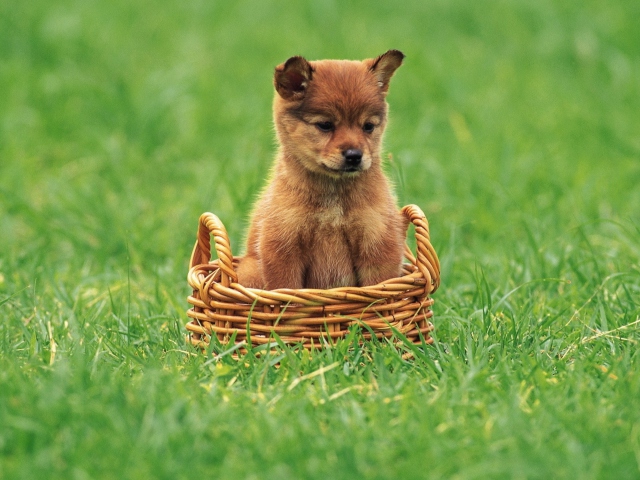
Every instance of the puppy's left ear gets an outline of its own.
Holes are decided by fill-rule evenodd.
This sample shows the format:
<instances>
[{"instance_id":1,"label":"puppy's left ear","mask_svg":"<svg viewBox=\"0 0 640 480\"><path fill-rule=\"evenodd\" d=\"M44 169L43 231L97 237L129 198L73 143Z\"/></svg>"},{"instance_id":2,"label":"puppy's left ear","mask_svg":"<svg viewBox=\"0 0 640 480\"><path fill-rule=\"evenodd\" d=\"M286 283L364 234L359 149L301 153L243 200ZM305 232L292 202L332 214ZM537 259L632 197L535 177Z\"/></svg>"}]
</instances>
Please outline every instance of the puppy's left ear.
<instances>
[{"instance_id":1,"label":"puppy's left ear","mask_svg":"<svg viewBox=\"0 0 640 480\"><path fill-rule=\"evenodd\" d=\"M367 60L370 64L369 70L374 74L383 93L386 94L388 90L390 80L397 68L401 65L405 55L398 50L390 50L385 53L372 60Z\"/></svg>"}]
</instances>

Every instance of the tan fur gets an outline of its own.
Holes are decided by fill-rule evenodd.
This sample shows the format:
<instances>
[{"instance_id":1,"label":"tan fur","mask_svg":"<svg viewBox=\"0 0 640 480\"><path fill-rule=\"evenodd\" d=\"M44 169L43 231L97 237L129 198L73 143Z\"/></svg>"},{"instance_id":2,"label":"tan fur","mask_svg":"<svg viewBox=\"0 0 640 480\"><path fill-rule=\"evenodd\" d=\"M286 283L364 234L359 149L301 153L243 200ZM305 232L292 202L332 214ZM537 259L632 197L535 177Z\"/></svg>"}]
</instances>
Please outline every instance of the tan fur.
<instances>
[{"instance_id":1,"label":"tan fur","mask_svg":"<svg viewBox=\"0 0 640 480\"><path fill-rule=\"evenodd\" d=\"M398 212L390 186L382 171L380 157L381 141L387 119L387 104L385 100L390 78L402 62L404 55L395 49L379 57L362 61L326 60L309 62L301 57L293 57L276 68L274 78L276 93L273 105L275 127L280 146L270 181L256 204L247 239L247 251L238 268L239 283L249 287L270 289L283 288L329 288L341 286L363 286L376 284L400 274L403 255L406 223ZM358 149L362 154L360 160L349 159ZM327 132L328 121L333 127Z\"/></svg>"}]
</instances>

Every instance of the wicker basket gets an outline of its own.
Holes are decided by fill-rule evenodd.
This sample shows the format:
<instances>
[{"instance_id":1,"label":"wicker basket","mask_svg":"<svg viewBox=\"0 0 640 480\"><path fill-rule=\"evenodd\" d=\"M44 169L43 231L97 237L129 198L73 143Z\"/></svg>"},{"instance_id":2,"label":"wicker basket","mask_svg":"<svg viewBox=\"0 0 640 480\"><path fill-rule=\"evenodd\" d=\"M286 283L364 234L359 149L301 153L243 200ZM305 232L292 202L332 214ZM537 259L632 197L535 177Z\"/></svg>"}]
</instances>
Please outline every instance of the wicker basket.
<instances>
[{"instance_id":1,"label":"wicker basket","mask_svg":"<svg viewBox=\"0 0 640 480\"><path fill-rule=\"evenodd\" d=\"M413 255L409 247L405 246L405 255L408 262L403 265L403 275L373 286L361 287L345 287L329 289L290 289L266 290L247 288L237 283L236 269L239 259L233 256L225 227L213 213L204 213L200 218L197 240L191 257L188 281L194 292L187 300L193 307L186 313L192 320L186 325L191 343L202 348L208 344L210 335L215 334L223 345L233 337L237 345L243 342L255 346L273 342L272 333L276 333L284 343L301 344L306 348L320 348L328 346L347 334L353 325L362 325L363 338L369 339L374 335L379 338L390 337L399 331L414 344L433 343L429 333L434 329L431 323L433 299L428 296L438 288L440 280L439 260L430 242L428 222L423 212L416 205L407 205L401 211L415 227L417 255ZM211 250L210 235L214 238L217 260L210 261Z\"/></svg>"}]
</instances>

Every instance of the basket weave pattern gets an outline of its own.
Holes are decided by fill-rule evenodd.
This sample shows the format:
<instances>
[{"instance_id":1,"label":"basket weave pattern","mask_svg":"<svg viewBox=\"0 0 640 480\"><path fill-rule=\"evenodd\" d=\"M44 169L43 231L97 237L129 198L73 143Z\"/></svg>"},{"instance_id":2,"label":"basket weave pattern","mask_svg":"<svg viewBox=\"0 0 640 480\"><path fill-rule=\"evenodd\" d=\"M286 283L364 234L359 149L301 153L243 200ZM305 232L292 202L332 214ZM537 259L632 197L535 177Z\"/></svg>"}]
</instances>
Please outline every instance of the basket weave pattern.
<instances>
[{"instance_id":1,"label":"basket weave pattern","mask_svg":"<svg viewBox=\"0 0 640 480\"><path fill-rule=\"evenodd\" d=\"M284 343L302 344L305 348L321 348L346 335L353 325L361 325L364 338L379 337L391 337L397 330L415 344L433 341L429 334L434 329L431 323L433 299L429 297L440 285L440 267L438 257L430 242L428 222L423 212L416 205L407 205L401 211L415 227L417 251L415 257L409 248L405 246L405 256L409 263L403 264L403 275L376 285L363 287L344 287L329 289L289 289L267 290L248 288L238 284L236 270L239 258L232 255L229 239L225 227L214 213L205 213L200 217L197 240L191 257L188 281L193 290L193 295L187 298L192 307L187 313L191 320L186 326L191 344L204 348L209 342L209 336L215 334L222 343L228 343L234 333L236 343L244 342L256 346L273 341L272 333L276 333ZM211 236L213 240L218 259L211 260Z\"/></svg>"}]
</instances>

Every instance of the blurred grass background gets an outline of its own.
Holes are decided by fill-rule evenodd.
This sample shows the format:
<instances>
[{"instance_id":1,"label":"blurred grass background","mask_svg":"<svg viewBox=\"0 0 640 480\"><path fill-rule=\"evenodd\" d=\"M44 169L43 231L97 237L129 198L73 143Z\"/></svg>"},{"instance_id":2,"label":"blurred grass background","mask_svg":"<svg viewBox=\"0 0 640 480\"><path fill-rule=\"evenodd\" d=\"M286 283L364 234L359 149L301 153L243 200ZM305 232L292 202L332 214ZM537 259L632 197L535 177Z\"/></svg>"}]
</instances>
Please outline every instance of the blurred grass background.
<instances>
[{"instance_id":1,"label":"blurred grass background","mask_svg":"<svg viewBox=\"0 0 640 480\"><path fill-rule=\"evenodd\" d=\"M369 478L434 476L448 478L637 478L640 468L640 384L637 348L640 299L640 2L508 1L341 2L207 1L0 2L0 474L10 478L186 478L190 473L228 478L364 477ZM296 53L311 59L374 57L393 47L408 55L389 89L391 120L384 144L400 204L417 203L426 212L443 268L443 285L435 297L439 345L414 363L404 362L382 346L308 359L303 355L283 358L279 371L260 359L212 364L189 353L183 338L187 264L200 212L213 211L225 222L237 254L254 196L264 183L275 148L271 124L272 68ZM341 361L324 383L289 391L293 377Z\"/></svg>"}]
</instances>

